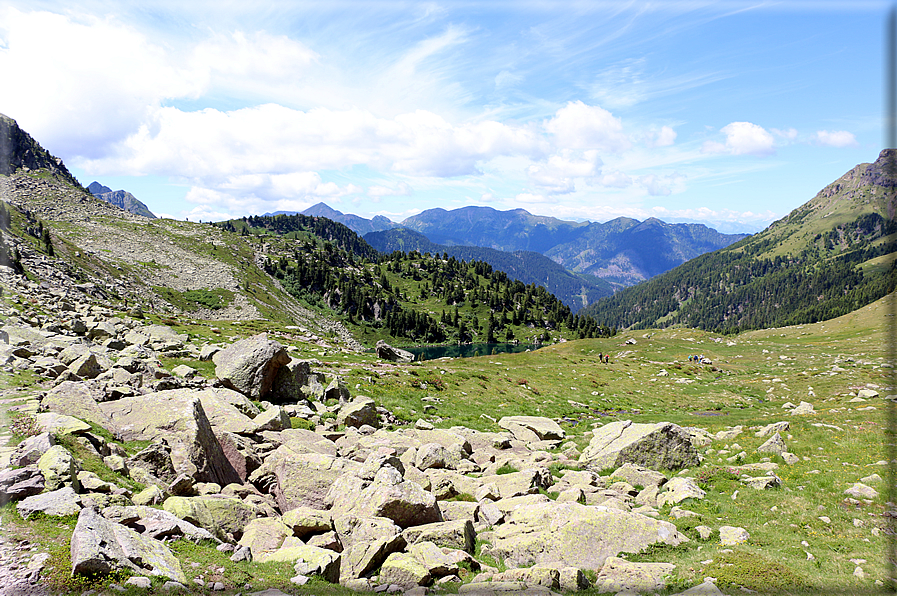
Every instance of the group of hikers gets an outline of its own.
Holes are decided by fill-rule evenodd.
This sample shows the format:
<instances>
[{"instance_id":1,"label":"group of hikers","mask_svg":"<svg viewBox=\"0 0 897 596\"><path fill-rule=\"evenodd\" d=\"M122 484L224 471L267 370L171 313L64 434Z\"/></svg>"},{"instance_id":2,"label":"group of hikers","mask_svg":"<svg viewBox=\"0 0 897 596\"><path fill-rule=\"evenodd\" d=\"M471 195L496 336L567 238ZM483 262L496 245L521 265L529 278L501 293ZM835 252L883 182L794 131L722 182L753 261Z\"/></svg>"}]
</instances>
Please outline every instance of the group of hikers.
<instances>
[{"instance_id":1,"label":"group of hikers","mask_svg":"<svg viewBox=\"0 0 897 596\"><path fill-rule=\"evenodd\" d=\"M599 353L599 362L602 362L606 364L609 363L609 355L607 354Z\"/></svg>"},{"instance_id":2,"label":"group of hikers","mask_svg":"<svg viewBox=\"0 0 897 596\"><path fill-rule=\"evenodd\" d=\"M694 355L689 355L688 358L689 362L696 362L700 363L704 360L704 356L702 353L700 356Z\"/></svg>"}]
</instances>

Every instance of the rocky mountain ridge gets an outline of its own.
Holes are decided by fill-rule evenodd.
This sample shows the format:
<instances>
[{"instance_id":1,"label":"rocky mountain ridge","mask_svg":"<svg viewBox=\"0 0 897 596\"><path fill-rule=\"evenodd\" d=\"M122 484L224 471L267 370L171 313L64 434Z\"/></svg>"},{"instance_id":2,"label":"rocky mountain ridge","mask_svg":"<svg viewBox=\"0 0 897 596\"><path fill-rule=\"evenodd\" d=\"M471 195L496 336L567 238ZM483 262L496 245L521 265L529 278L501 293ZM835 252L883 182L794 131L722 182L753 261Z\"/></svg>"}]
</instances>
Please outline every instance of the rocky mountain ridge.
<instances>
[{"instance_id":1,"label":"rocky mountain ridge","mask_svg":"<svg viewBox=\"0 0 897 596\"><path fill-rule=\"evenodd\" d=\"M148 208L145 204L140 201L132 194L124 190L115 191L95 181L86 187L88 191L95 196L105 201L115 205L131 213L154 219L156 217Z\"/></svg>"}]
</instances>

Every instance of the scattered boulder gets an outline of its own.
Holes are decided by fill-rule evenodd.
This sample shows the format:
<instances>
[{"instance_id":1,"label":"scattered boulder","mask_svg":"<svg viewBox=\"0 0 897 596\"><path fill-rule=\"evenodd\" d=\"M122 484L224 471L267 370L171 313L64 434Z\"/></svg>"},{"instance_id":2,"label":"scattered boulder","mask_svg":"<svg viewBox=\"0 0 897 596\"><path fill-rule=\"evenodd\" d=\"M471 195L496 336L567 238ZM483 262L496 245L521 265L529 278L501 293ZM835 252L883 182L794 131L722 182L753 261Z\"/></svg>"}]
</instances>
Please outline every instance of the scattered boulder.
<instances>
[{"instance_id":1,"label":"scattered boulder","mask_svg":"<svg viewBox=\"0 0 897 596\"><path fill-rule=\"evenodd\" d=\"M690 439L690 435L677 425L667 422L652 424L633 423L629 421L615 421L595 430L593 437L578 461L597 469L617 468L628 462L638 464L651 469L679 469L700 464L700 458Z\"/></svg>"},{"instance_id":2,"label":"scattered boulder","mask_svg":"<svg viewBox=\"0 0 897 596\"><path fill-rule=\"evenodd\" d=\"M393 362L412 362L414 359L414 355L410 352L397 348L392 347L383 340L379 340L376 345L377 357L383 359Z\"/></svg>"},{"instance_id":3,"label":"scattered boulder","mask_svg":"<svg viewBox=\"0 0 897 596\"><path fill-rule=\"evenodd\" d=\"M268 340L267 334L263 333L258 335L239 341L214 354L212 359L216 366L215 374L225 386L240 392L253 399L260 399L269 393L279 368L291 361L285 349L279 342Z\"/></svg>"},{"instance_id":4,"label":"scattered boulder","mask_svg":"<svg viewBox=\"0 0 897 596\"><path fill-rule=\"evenodd\" d=\"M724 546L733 546L744 543L750 538L749 534L743 527L721 526L719 530L721 544Z\"/></svg>"},{"instance_id":5,"label":"scattered boulder","mask_svg":"<svg viewBox=\"0 0 897 596\"><path fill-rule=\"evenodd\" d=\"M545 440L554 441L560 441L566 438L566 432L553 420L545 417L529 416L506 416L501 418L498 422L499 427L510 431L517 439L528 443Z\"/></svg>"},{"instance_id":6,"label":"scattered boulder","mask_svg":"<svg viewBox=\"0 0 897 596\"><path fill-rule=\"evenodd\" d=\"M133 530L122 525L109 521L92 509L86 508L80 511L77 524L72 535L70 551L73 575L106 574L124 570L140 574L158 575L183 584L187 581L178 560L170 550L160 541L146 536L142 536Z\"/></svg>"},{"instance_id":7,"label":"scattered boulder","mask_svg":"<svg viewBox=\"0 0 897 596\"><path fill-rule=\"evenodd\" d=\"M43 476L46 490L54 491L66 485L72 486L76 491L79 487L77 477L78 467L76 461L69 451L60 445L54 445L41 456L37 463L38 468Z\"/></svg>"},{"instance_id":8,"label":"scattered boulder","mask_svg":"<svg viewBox=\"0 0 897 596\"><path fill-rule=\"evenodd\" d=\"M343 405L340 409L337 415L337 423L344 426L359 427L366 425L377 428L379 425L379 419L374 400L368 397L361 396L357 396L354 400Z\"/></svg>"},{"instance_id":9,"label":"scattered boulder","mask_svg":"<svg viewBox=\"0 0 897 596\"><path fill-rule=\"evenodd\" d=\"M41 513L48 516L61 517L77 514L82 510L81 499L69 485L55 490L27 497L17 504L17 509L20 515L26 519L35 513Z\"/></svg>"},{"instance_id":10,"label":"scattered boulder","mask_svg":"<svg viewBox=\"0 0 897 596\"><path fill-rule=\"evenodd\" d=\"M611 512L601 508L572 503L557 503L549 501L517 508L505 516L505 522L494 530L491 554L508 560L511 565L524 566L541 563L560 563L564 566L596 570L600 570L608 557L624 552L636 553L650 545L659 543L677 545L688 540L673 524L638 514L617 511Z\"/></svg>"}]
</instances>

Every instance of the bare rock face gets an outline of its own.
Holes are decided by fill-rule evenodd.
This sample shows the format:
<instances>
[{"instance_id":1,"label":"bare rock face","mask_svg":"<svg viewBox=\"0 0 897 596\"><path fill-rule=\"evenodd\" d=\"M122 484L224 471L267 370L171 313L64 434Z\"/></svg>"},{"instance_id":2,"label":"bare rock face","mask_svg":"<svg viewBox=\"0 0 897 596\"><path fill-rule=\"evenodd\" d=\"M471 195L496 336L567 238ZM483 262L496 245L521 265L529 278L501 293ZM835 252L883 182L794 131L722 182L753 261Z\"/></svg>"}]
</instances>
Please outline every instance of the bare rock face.
<instances>
[{"instance_id":1,"label":"bare rock face","mask_svg":"<svg viewBox=\"0 0 897 596\"><path fill-rule=\"evenodd\" d=\"M213 356L213 361L216 365L216 375L222 382L226 386L240 392L253 399L260 399L269 393L280 368L290 362L290 358L285 349L280 343L267 339L267 334L263 333L234 343Z\"/></svg>"},{"instance_id":2,"label":"bare rock face","mask_svg":"<svg viewBox=\"0 0 897 596\"><path fill-rule=\"evenodd\" d=\"M673 470L694 466L700 464L700 458L690 439L689 433L677 425L667 422L652 424L633 423L627 420L613 422L595 430L593 438L578 461L597 469L617 468L628 462L640 465L654 470L667 469Z\"/></svg>"}]
</instances>

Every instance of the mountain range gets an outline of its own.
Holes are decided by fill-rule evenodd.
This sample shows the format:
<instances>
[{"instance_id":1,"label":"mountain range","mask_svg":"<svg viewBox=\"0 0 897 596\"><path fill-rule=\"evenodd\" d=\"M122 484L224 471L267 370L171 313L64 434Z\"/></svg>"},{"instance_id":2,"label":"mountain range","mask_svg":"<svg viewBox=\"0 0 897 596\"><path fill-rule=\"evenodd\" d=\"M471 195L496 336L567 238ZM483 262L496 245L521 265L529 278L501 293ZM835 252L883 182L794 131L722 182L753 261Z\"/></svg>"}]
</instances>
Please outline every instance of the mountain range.
<instances>
[{"instance_id":1,"label":"mountain range","mask_svg":"<svg viewBox=\"0 0 897 596\"><path fill-rule=\"evenodd\" d=\"M408 245L404 250L427 250L423 239L434 245L431 249L458 255L448 247L479 247L512 253L519 251L542 254L569 271L573 275L583 274L587 294L596 280L602 280L617 288L639 283L701 254L721 248L745 238L747 234L723 234L701 224L667 223L654 218L643 221L621 217L604 223L566 221L551 217L534 215L523 209L502 211L483 206L470 206L452 210L430 209L396 223L380 215L370 220L336 211L322 202L301 212L305 215L326 217L344 224L381 250L403 250L397 247ZM482 252L477 255L497 267L496 254ZM423 238L409 236L402 228L418 232ZM602 294L608 288L606 283L598 283Z\"/></svg>"},{"instance_id":2,"label":"mountain range","mask_svg":"<svg viewBox=\"0 0 897 596\"><path fill-rule=\"evenodd\" d=\"M894 190L897 185L894 164L897 159L896 149L885 149L874 163L860 164L820 191L815 197L759 233L720 250L701 255L642 284L621 291L584 309L582 313L621 327L648 328L682 325L728 332L816 322L849 313L895 290L895 239L897 232L894 216L897 206Z\"/></svg>"}]
</instances>

